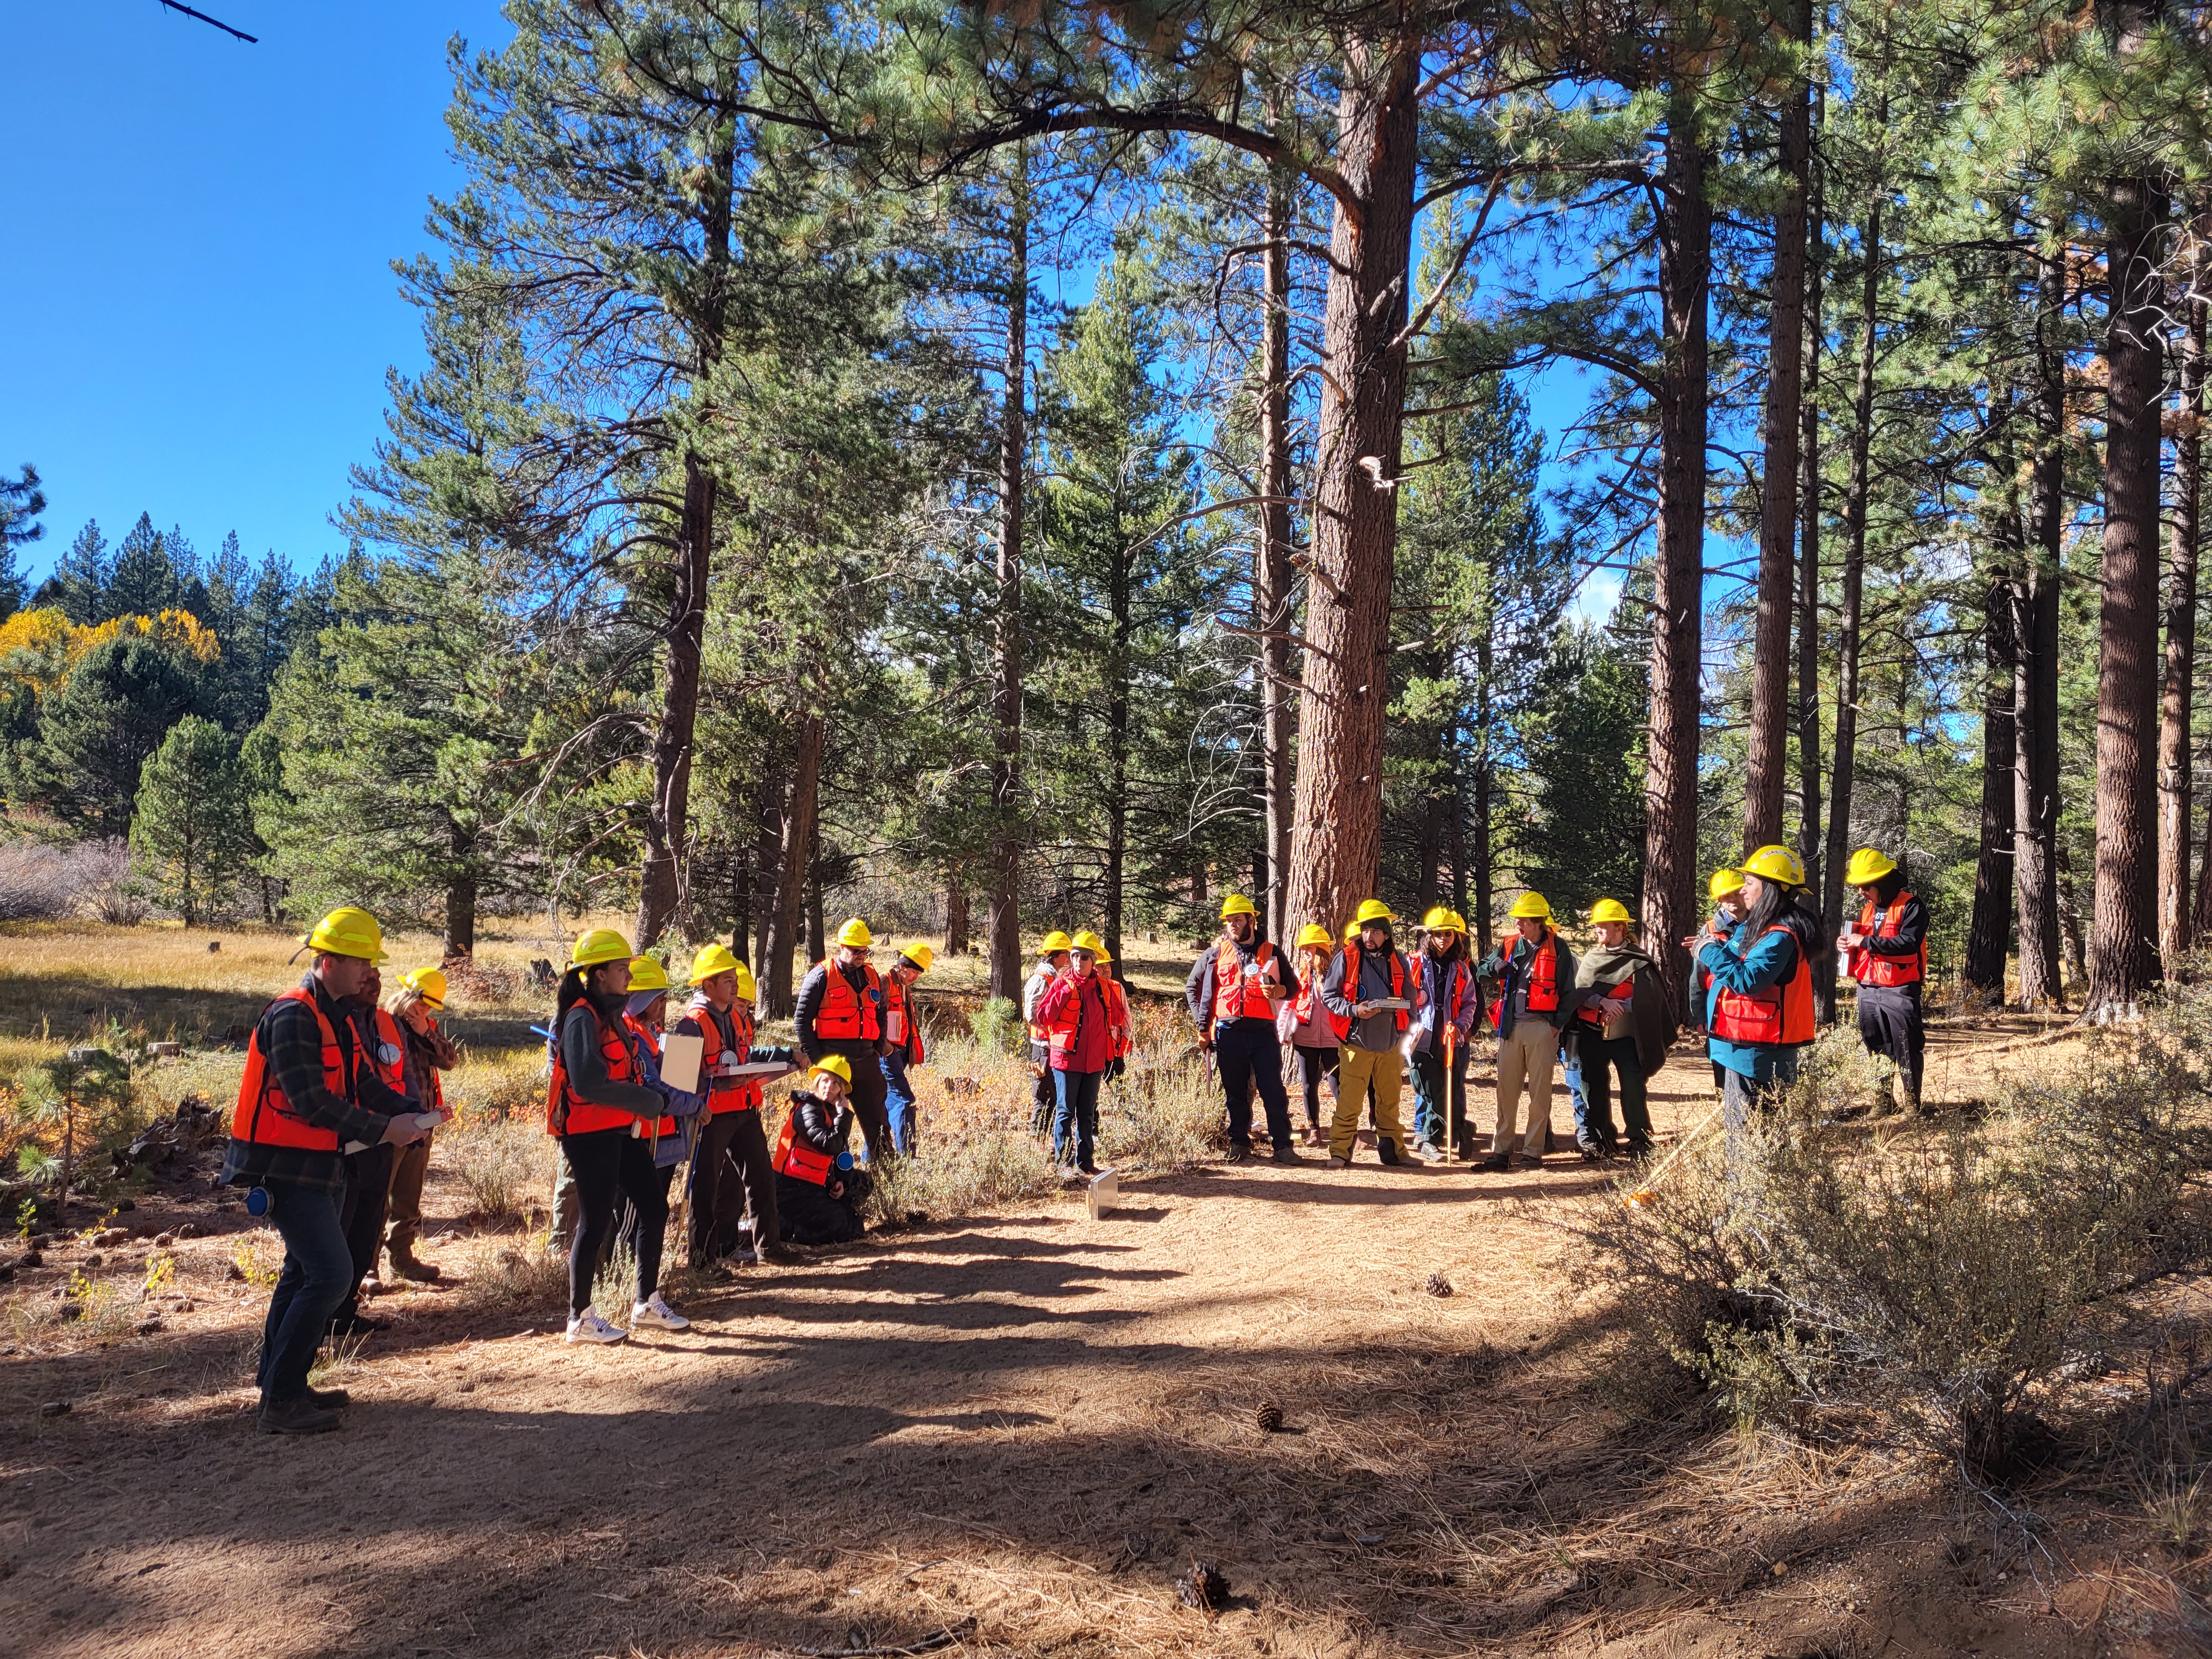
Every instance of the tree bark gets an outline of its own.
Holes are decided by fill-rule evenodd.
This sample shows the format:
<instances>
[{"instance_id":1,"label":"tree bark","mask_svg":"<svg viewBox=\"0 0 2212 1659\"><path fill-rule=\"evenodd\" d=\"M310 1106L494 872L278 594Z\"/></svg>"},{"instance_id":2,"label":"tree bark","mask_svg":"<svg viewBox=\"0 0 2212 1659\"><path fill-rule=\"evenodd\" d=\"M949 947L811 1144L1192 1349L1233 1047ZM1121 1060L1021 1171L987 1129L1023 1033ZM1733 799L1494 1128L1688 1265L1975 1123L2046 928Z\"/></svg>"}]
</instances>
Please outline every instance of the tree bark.
<instances>
[{"instance_id":1,"label":"tree bark","mask_svg":"<svg viewBox=\"0 0 2212 1659\"><path fill-rule=\"evenodd\" d=\"M2063 261L2055 257L2041 261L2038 276L2036 447L2030 474L2027 547L2014 596L2019 669L2014 696L2018 751L2015 783L2014 887L2019 914L2020 1006L2029 1010L2063 1007L2057 793L2059 754L2058 703L2061 553L2065 517L2064 489L2066 422L2064 349L2056 337L2067 299Z\"/></svg>"},{"instance_id":2,"label":"tree bark","mask_svg":"<svg viewBox=\"0 0 2212 1659\"><path fill-rule=\"evenodd\" d=\"M1129 810L1129 758L1132 692L1130 667L1133 631L1133 580L1130 550L1134 540L1120 505L1118 493L1114 521L1114 550L1107 594L1110 626L1105 664L1107 767L1103 803L1106 817L1106 854L1104 859L1102 931L1109 952L1118 962L1122 947Z\"/></svg>"},{"instance_id":3,"label":"tree bark","mask_svg":"<svg viewBox=\"0 0 2212 1659\"><path fill-rule=\"evenodd\" d=\"M2088 1016L2100 1022L2134 1016L2139 995L2157 978L2155 753L2162 378L2160 245L2165 204L2149 179L2130 178L2112 181L2106 255L2109 301L2105 351L2107 400L2097 720L2096 869L2089 952Z\"/></svg>"},{"instance_id":4,"label":"tree bark","mask_svg":"<svg viewBox=\"0 0 2212 1659\"><path fill-rule=\"evenodd\" d=\"M641 871L635 945L641 951L649 947L677 913L681 896L678 864L687 831L689 782L693 757L716 491L714 479L696 452L687 448L684 456L684 492L667 641L663 705L653 748L653 791L645 818L646 851Z\"/></svg>"},{"instance_id":5,"label":"tree bark","mask_svg":"<svg viewBox=\"0 0 2212 1659\"><path fill-rule=\"evenodd\" d=\"M2203 446L2202 412L2206 338L2206 283L2212 279L2212 264L2201 240L2212 230L2212 216L2199 216L2197 225L2198 247L2181 313L2185 319L2180 342L2178 416L2175 432L2174 505L2168 560L2163 684L2160 732L2160 858L2159 914L2161 957L2168 977L2176 974L2179 959L2195 942L2195 906L2191 879L2193 685L2195 667Z\"/></svg>"},{"instance_id":6,"label":"tree bark","mask_svg":"<svg viewBox=\"0 0 2212 1659\"><path fill-rule=\"evenodd\" d=\"M1780 125L1780 160L1784 189L1775 216L1763 465L1761 523L1747 759L1744 852L1783 841L1789 733L1790 646L1795 591L1795 538L1800 514L1799 453L1801 439L1808 223L1810 85L1800 80L1788 92ZM1801 40L1810 37L1811 0L1797 0L1792 31Z\"/></svg>"},{"instance_id":7,"label":"tree bark","mask_svg":"<svg viewBox=\"0 0 2212 1659\"><path fill-rule=\"evenodd\" d=\"M945 893L945 951L948 956L964 955L969 948L969 906L963 871L955 871L948 877Z\"/></svg>"},{"instance_id":8,"label":"tree bark","mask_svg":"<svg viewBox=\"0 0 2212 1659\"><path fill-rule=\"evenodd\" d=\"M449 881L446 895L443 958L472 957L476 935L476 915L479 885L472 876L459 876Z\"/></svg>"},{"instance_id":9,"label":"tree bark","mask_svg":"<svg viewBox=\"0 0 2212 1659\"><path fill-rule=\"evenodd\" d=\"M1660 457L1655 592L1650 656L1643 939L1678 1004L1687 982L1687 962L1678 940L1698 925L1698 776L1700 734L1703 544L1708 428L1711 209L1706 192L1706 167L1689 92L1677 88L1672 95L1659 206L1659 279L1665 346L1659 402Z\"/></svg>"},{"instance_id":10,"label":"tree bark","mask_svg":"<svg viewBox=\"0 0 2212 1659\"><path fill-rule=\"evenodd\" d=\"M1259 632L1260 698L1265 794L1264 831L1270 878L1260 900L1271 938L1282 942L1293 935L1289 898L1295 811L1294 707L1291 698L1291 449L1289 386L1290 323L1289 241L1291 229L1290 180L1278 171L1270 177L1267 215L1261 405L1261 494L1254 584L1255 628Z\"/></svg>"},{"instance_id":11,"label":"tree bark","mask_svg":"<svg viewBox=\"0 0 2212 1659\"><path fill-rule=\"evenodd\" d=\"M1467 857L1471 905L1470 927L1480 956L1486 956L1492 945L1492 918L1494 896L1492 834L1492 767L1491 736L1493 709L1494 634L1487 625L1479 629L1475 639L1477 666L1474 750L1472 758L1472 844Z\"/></svg>"},{"instance_id":12,"label":"tree bark","mask_svg":"<svg viewBox=\"0 0 2212 1659\"><path fill-rule=\"evenodd\" d=\"M1422 67L1421 39L1354 33L1346 40L1338 114L1340 169L1358 207L1338 200L1334 213L1329 283L1323 323L1323 384L1316 456L1316 490L1300 706L1289 915L1337 921L1374 890L1379 873L1384 715L1389 690L1387 660L1407 362L1405 330L1419 134L1417 94Z\"/></svg>"},{"instance_id":13,"label":"tree bark","mask_svg":"<svg viewBox=\"0 0 2212 1659\"><path fill-rule=\"evenodd\" d=\"M1822 316L1825 250L1823 187L1820 176L1809 164L1814 140L1808 138L1808 170L1812 170L1806 278L1804 376L1801 404L1796 691L1801 809L1798 845L1811 892L1825 891L1822 825L1821 734L1820 702L1820 560L1822 489L1819 441L1819 372L1823 338ZM1832 934L1814 967L1815 1021L1824 1026L1836 1017L1836 978Z\"/></svg>"},{"instance_id":14,"label":"tree bark","mask_svg":"<svg viewBox=\"0 0 2212 1659\"><path fill-rule=\"evenodd\" d=\"M799 943L817 812L819 767L823 738L822 717L809 713L799 721L791 788L778 848L778 882L776 901L763 930L763 958L757 978L762 993L761 1012L769 1019L788 1017L794 1007L793 956Z\"/></svg>"},{"instance_id":15,"label":"tree bark","mask_svg":"<svg viewBox=\"0 0 2212 1659\"><path fill-rule=\"evenodd\" d=\"M989 916L989 996L1018 1000L1024 976L1018 903L1023 840L1020 829L1023 670L1023 529L1026 454L1025 400L1030 197L1027 144L1017 145L1010 185L1006 348L1000 441L1000 468L994 649L994 756L991 775L994 823Z\"/></svg>"},{"instance_id":16,"label":"tree bark","mask_svg":"<svg viewBox=\"0 0 2212 1659\"><path fill-rule=\"evenodd\" d=\"M1979 853L1961 976L1963 983L2002 1003L2013 912L2012 868L2015 805L2013 762L2018 748L2014 716L2018 656L2011 605L2012 585L2024 550L2019 516L2008 507L1993 523L2001 561L1988 583L1984 623L1986 656Z\"/></svg>"}]
</instances>

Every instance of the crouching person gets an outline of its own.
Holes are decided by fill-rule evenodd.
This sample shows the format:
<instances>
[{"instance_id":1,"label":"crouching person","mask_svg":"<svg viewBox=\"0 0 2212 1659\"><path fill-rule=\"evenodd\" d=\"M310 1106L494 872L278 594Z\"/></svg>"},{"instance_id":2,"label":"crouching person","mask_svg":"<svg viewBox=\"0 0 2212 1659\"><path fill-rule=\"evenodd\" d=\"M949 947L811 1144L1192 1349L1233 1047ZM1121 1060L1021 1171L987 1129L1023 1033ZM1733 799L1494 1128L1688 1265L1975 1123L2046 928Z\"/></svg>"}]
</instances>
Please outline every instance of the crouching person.
<instances>
[{"instance_id":1,"label":"crouching person","mask_svg":"<svg viewBox=\"0 0 2212 1659\"><path fill-rule=\"evenodd\" d=\"M772 1155L777 1182L777 1207L786 1243L810 1245L849 1243L863 1237L864 1228L858 1208L869 1177L855 1169L848 1142L855 1115L849 1103L849 1064L842 1055L829 1055L814 1064L807 1090L795 1091Z\"/></svg>"}]
</instances>

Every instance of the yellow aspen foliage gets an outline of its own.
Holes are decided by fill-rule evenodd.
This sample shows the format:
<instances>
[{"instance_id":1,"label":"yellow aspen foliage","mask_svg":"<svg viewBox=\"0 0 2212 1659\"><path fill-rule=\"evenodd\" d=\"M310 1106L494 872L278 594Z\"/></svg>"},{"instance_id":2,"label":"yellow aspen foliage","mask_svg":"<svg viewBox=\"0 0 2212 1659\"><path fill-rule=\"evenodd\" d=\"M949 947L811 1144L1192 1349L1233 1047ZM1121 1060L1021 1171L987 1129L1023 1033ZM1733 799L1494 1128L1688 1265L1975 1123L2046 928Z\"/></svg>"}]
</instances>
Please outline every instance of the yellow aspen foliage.
<instances>
[{"instance_id":1,"label":"yellow aspen foliage","mask_svg":"<svg viewBox=\"0 0 2212 1659\"><path fill-rule=\"evenodd\" d=\"M73 625L58 608L46 607L21 611L0 623L0 683L28 684L40 700L65 682L79 660L96 645L129 631L184 652L202 663L212 663L221 656L218 638L188 611L166 609L155 616L129 615L91 626Z\"/></svg>"}]
</instances>

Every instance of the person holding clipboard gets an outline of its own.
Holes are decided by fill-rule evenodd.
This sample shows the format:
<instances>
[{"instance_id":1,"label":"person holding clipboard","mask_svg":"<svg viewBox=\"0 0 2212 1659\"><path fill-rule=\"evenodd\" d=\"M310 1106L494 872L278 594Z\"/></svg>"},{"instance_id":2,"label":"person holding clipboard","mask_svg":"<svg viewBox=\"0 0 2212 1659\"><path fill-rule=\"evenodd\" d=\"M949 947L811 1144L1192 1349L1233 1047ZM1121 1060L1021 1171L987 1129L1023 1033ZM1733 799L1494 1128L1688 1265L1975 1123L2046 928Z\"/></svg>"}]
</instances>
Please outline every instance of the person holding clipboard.
<instances>
[{"instance_id":1,"label":"person holding clipboard","mask_svg":"<svg viewBox=\"0 0 2212 1659\"><path fill-rule=\"evenodd\" d=\"M1371 1085L1376 1124L1378 1160L1387 1166L1401 1163L1406 1135L1398 1113L1404 1073L1400 1043L1407 1030L1417 981L1413 964L1395 947L1392 928L1395 915L1377 898L1361 902L1355 918L1358 935L1338 951L1322 983L1322 1000L1345 1030L1339 1057L1337 1103L1329 1133L1330 1168L1346 1168L1351 1163L1361 1105Z\"/></svg>"},{"instance_id":2,"label":"person holding clipboard","mask_svg":"<svg viewBox=\"0 0 2212 1659\"><path fill-rule=\"evenodd\" d=\"M694 993L671 1039L698 1044L696 1079L708 1096L708 1109L693 1150L690 1190L689 1260L698 1267L738 1256L742 1249L739 1221L750 1210L754 1250L759 1261L789 1263L799 1260L781 1244L775 1173L762 1120L763 1084L798 1068L797 1054L789 1048L754 1046L756 981L750 969L723 945L713 942L697 951L690 975Z\"/></svg>"}]
</instances>

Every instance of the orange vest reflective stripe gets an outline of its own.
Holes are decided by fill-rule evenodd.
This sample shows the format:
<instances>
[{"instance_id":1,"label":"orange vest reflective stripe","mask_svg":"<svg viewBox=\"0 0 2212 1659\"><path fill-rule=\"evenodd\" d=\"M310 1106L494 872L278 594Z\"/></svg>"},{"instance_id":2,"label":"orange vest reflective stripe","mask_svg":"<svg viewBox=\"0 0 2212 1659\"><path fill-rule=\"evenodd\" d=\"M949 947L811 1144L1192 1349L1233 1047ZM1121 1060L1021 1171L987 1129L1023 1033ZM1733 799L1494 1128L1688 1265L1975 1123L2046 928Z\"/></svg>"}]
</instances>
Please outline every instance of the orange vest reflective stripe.
<instances>
[{"instance_id":1,"label":"orange vest reflective stripe","mask_svg":"<svg viewBox=\"0 0 2212 1659\"><path fill-rule=\"evenodd\" d=\"M824 1041L876 1041L882 1036L878 1011L882 980L872 963L863 967L868 994L856 994L841 966L833 961L816 964L825 970L823 996L815 1018L816 1035Z\"/></svg>"},{"instance_id":2,"label":"orange vest reflective stripe","mask_svg":"<svg viewBox=\"0 0 2212 1659\"><path fill-rule=\"evenodd\" d=\"M835 1171L834 1158L799 1139L795 1127L797 1105L785 1118L772 1154L772 1166L778 1174L787 1174L810 1183L826 1186Z\"/></svg>"},{"instance_id":3,"label":"orange vest reflective stripe","mask_svg":"<svg viewBox=\"0 0 2212 1659\"><path fill-rule=\"evenodd\" d=\"M1248 981L1243 977L1242 959L1236 941L1224 936L1217 947L1213 1019L1217 1027L1243 1018L1273 1020L1275 1007L1256 981ZM1255 949L1253 967L1262 973L1275 961L1273 942L1261 941Z\"/></svg>"},{"instance_id":4,"label":"orange vest reflective stripe","mask_svg":"<svg viewBox=\"0 0 2212 1659\"><path fill-rule=\"evenodd\" d=\"M618 1128L628 1129L643 1121L624 1110L586 1101L571 1089L557 1042L555 1048L548 1092L547 1117L549 1133L557 1137ZM611 1081L632 1084L639 1079L629 1035L622 1025L609 1026L599 1023L600 1051ZM569 1017L597 1018L596 1011L584 1003L571 1007Z\"/></svg>"},{"instance_id":5,"label":"orange vest reflective stripe","mask_svg":"<svg viewBox=\"0 0 2212 1659\"><path fill-rule=\"evenodd\" d=\"M759 1080L720 1074L724 1048L720 1022L715 1017L712 1004L702 993L695 994L684 1014L697 1028L703 1038L699 1077L709 1101L708 1115L720 1115L739 1110L756 1109L762 1103L763 1093ZM732 1048L732 1065L743 1064L750 1054L754 1027L749 1017L741 1017L734 1005L725 1012L737 1040Z\"/></svg>"},{"instance_id":6,"label":"orange vest reflective stripe","mask_svg":"<svg viewBox=\"0 0 2212 1659\"><path fill-rule=\"evenodd\" d=\"M295 1115L269 1072L262 1038L270 1013L279 1002L304 1002L315 1017L321 1042L324 1086L332 1094L350 1101L356 1098L335 1029L307 988L300 986L280 995L264 1011L250 1039L245 1070L233 1115L231 1133L234 1138L255 1144L291 1147L336 1153L341 1149L338 1132L310 1125Z\"/></svg>"},{"instance_id":7,"label":"orange vest reflective stripe","mask_svg":"<svg viewBox=\"0 0 2212 1659\"><path fill-rule=\"evenodd\" d=\"M906 988L901 985L895 975L885 978L883 984L884 1038L894 1044L909 1047L908 1060L913 1064L923 1064L927 1055L918 1024L912 1019Z\"/></svg>"},{"instance_id":8,"label":"orange vest reflective stripe","mask_svg":"<svg viewBox=\"0 0 2212 1659\"><path fill-rule=\"evenodd\" d=\"M1728 1042L1773 1046L1790 1046L1811 1041L1814 1034L1812 974L1802 939L1798 941L1797 962L1788 981L1753 993L1738 993L1722 987L1718 993L1712 1026L1713 1035ZM1781 923L1775 923L1763 933L1793 932Z\"/></svg>"},{"instance_id":9,"label":"orange vest reflective stripe","mask_svg":"<svg viewBox=\"0 0 2212 1659\"><path fill-rule=\"evenodd\" d=\"M626 1011L622 1018L623 1024L658 1065L661 1053L660 1033ZM634 1133L644 1136L664 1136L678 1134L679 1128L678 1120L672 1115L665 1115L650 1122L639 1119L633 1119Z\"/></svg>"},{"instance_id":10,"label":"orange vest reflective stripe","mask_svg":"<svg viewBox=\"0 0 2212 1659\"><path fill-rule=\"evenodd\" d=\"M1084 999L1084 981L1068 973L1073 988L1053 1019L1045 1023L1048 1046L1054 1051L1072 1054L1079 1036ZM1108 983L1097 975L1095 969L1090 979L1100 988L1100 1003L1109 1028L1109 1058L1112 1057L1112 1004L1103 988Z\"/></svg>"},{"instance_id":11,"label":"orange vest reflective stripe","mask_svg":"<svg viewBox=\"0 0 2212 1659\"><path fill-rule=\"evenodd\" d=\"M1357 1005L1361 1000L1362 946L1357 940L1344 946L1346 967L1342 991L1345 1000ZM1395 948L1388 952L1391 997L1401 1000L1406 999L1405 967L1402 957ZM1410 1011L1403 1008L1395 1011L1395 1028L1401 1033L1409 1028ZM1340 1022L1332 1015L1332 1025L1337 1029L1340 1040L1349 1034L1351 1021L1347 1018Z\"/></svg>"},{"instance_id":12,"label":"orange vest reflective stripe","mask_svg":"<svg viewBox=\"0 0 2212 1659\"><path fill-rule=\"evenodd\" d=\"M1862 984L1887 988L1917 983L1924 978L1926 947L1924 939L1917 951L1908 956L1880 954L1856 946L1850 952L1849 973ZM1856 930L1861 933L1894 939L1900 930L1903 908L1913 896L1901 890L1893 902L1885 908L1877 927L1875 906L1870 899L1863 904Z\"/></svg>"}]
</instances>

